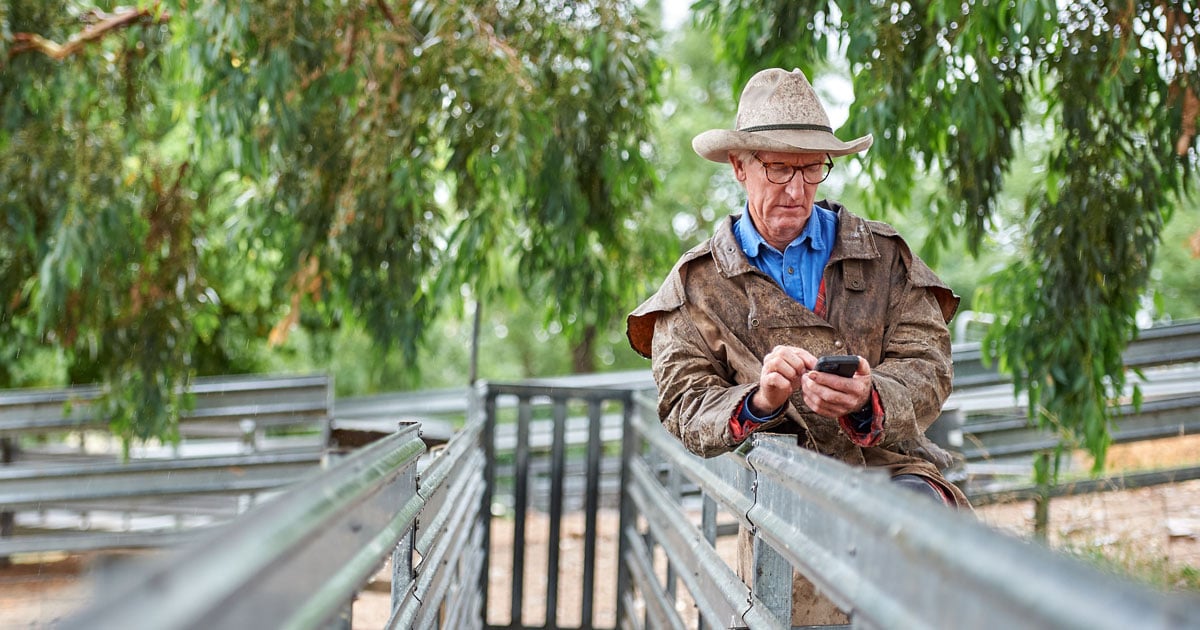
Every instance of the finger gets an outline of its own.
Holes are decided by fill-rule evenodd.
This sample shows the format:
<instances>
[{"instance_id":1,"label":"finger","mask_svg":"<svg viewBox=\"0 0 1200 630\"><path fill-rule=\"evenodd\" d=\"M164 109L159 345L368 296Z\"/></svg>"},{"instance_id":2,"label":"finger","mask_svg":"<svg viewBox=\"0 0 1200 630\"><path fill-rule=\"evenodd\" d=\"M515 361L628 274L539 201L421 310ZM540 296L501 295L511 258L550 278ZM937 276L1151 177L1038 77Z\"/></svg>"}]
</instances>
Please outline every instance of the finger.
<instances>
[{"instance_id":1,"label":"finger","mask_svg":"<svg viewBox=\"0 0 1200 630\"><path fill-rule=\"evenodd\" d=\"M805 404L819 414L831 417L837 417L856 409L862 405L855 404L859 397L855 383L850 379L813 371L806 373L802 387ZM837 379L836 385L846 384L851 385L852 389L846 390L828 386L820 381Z\"/></svg>"},{"instance_id":2,"label":"finger","mask_svg":"<svg viewBox=\"0 0 1200 630\"><path fill-rule=\"evenodd\" d=\"M777 374L788 380L791 387L794 388L800 387L799 378L804 372L802 365L798 365L784 356L774 356L768 358L764 365L763 373L765 374L769 372Z\"/></svg>"},{"instance_id":3,"label":"finger","mask_svg":"<svg viewBox=\"0 0 1200 630\"><path fill-rule=\"evenodd\" d=\"M791 346L776 346L767 356L767 358L778 362L787 364L801 372L805 365L803 355L807 351Z\"/></svg>"},{"instance_id":4,"label":"finger","mask_svg":"<svg viewBox=\"0 0 1200 630\"><path fill-rule=\"evenodd\" d=\"M800 388L800 383L798 379L790 379L783 375L776 372L766 372L760 377L759 388L764 396L777 405L783 403L796 391Z\"/></svg>"},{"instance_id":5,"label":"finger","mask_svg":"<svg viewBox=\"0 0 1200 630\"><path fill-rule=\"evenodd\" d=\"M802 348L796 348L797 352L797 355L803 364L806 370L811 370L815 369L818 358L813 354L807 350Z\"/></svg>"},{"instance_id":6,"label":"finger","mask_svg":"<svg viewBox=\"0 0 1200 630\"><path fill-rule=\"evenodd\" d=\"M855 376L869 376L871 373L871 368L869 362L863 357L859 355L859 365L857 370Z\"/></svg>"},{"instance_id":7,"label":"finger","mask_svg":"<svg viewBox=\"0 0 1200 630\"><path fill-rule=\"evenodd\" d=\"M780 373L774 371L770 371L763 374L760 380L760 389L771 390L787 390L789 393L792 389L792 381Z\"/></svg>"}]
</instances>

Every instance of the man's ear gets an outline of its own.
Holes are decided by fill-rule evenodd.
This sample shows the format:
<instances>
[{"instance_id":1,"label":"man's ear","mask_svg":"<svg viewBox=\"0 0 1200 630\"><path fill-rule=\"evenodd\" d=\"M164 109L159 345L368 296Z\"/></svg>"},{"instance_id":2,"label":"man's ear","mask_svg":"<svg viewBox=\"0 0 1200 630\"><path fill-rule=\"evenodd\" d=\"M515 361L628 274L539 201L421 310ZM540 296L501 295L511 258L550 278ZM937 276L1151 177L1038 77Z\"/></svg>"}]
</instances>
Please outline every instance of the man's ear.
<instances>
[{"instance_id":1,"label":"man's ear","mask_svg":"<svg viewBox=\"0 0 1200 630\"><path fill-rule=\"evenodd\" d=\"M746 176L746 171L743 164L733 152L728 152L728 159L732 166L734 171L735 177L739 182L745 182Z\"/></svg>"}]
</instances>

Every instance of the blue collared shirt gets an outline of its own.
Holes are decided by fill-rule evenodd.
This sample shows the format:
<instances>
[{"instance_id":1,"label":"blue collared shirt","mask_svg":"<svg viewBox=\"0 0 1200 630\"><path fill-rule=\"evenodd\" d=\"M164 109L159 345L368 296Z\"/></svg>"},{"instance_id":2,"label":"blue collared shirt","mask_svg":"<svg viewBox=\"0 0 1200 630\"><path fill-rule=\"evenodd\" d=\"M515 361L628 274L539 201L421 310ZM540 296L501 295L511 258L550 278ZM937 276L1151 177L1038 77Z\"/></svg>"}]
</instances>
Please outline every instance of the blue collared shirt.
<instances>
[{"instance_id":1,"label":"blue collared shirt","mask_svg":"<svg viewBox=\"0 0 1200 630\"><path fill-rule=\"evenodd\" d=\"M774 280L791 297L811 310L815 308L822 276L831 254L836 235L838 221L836 213L814 204L812 213L801 234L781 252L766 242L754 226L746 211L735 223L733 228L736 239L750 263Z\"/></svg>"}]
</instances>

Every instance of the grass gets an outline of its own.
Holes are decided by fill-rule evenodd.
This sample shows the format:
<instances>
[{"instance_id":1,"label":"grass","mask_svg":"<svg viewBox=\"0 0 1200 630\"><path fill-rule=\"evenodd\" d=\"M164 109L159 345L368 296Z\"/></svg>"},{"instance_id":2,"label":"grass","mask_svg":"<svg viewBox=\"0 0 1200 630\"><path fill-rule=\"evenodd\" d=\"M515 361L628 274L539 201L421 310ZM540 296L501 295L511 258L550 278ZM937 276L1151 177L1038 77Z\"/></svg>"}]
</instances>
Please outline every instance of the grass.
<instances>
[{"instance_id":1,"label":"grass","mask_svg":"<svg viewBox=\"0 0 1200 630\"><path fill-rule=\"evenodd\" d=\"M1143 583L1158 590L1194 593L1200 593L1200 569L1189 565L1180 566L1172 564L1167 557L1148 554L1129 540L1121 540L1111 544L1100 546L1077 546L1071 545L1059 548L1061 552L1084 561L1104 572L1123 578Z\"/></svg>"},{"instance_id":2,"label":"grass","mask_svg":"<svg viewBox=\"0 0 1200 630\"><path fill-rule=\"evenodd\" d=\"M1168 557L1156 554L1126 537L1107 544L1085 546L1074 543L1063 543L1061 550L1086 561L1104 571L1141 582L1160 590L1200 593L1200 567L1172 563ZM1105 461L1105 474L1110 475L1149 470L1176 468L1200 464L1200 434L1113 445ZM1079 469L1090 470L1092 459L1084 454L1076 454L1076 464Z\"/></svg>"}]
</instances>

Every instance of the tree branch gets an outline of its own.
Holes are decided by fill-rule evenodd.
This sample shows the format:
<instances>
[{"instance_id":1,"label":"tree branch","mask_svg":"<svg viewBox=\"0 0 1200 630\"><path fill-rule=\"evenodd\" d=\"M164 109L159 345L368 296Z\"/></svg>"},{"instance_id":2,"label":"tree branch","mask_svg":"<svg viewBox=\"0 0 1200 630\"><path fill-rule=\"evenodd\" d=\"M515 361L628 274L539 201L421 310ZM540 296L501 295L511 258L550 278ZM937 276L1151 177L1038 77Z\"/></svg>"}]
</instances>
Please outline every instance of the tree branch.
<instances>
[{"instance_id":1,"label":"tree branch","mask_svg":"<svg viewBox=\"0 0 1200 630\"><path fill-rule=\"evenodd\" d=\"M23 53L35 51L40 52L58 62L75 53L85 45L102 38L112 31L123 28L148 19L156 23L165 23L170 17L167 12L158 13L159 5L155 3L154 7L142 9L129 9L110 15L70 37L65 44L60 44L33 33L15 32L12 37L14 43L9 50L9 58Z\"/></svg>"},{"instance_id":2,"label":"tree branch","mask_svg":"<svg viewBox=\"0 0 1200 630\"><path fill-rule=\"evenodd\" d=\"M377 0L376 4L388 22L392 24L392 26L398 30L402 28L401 24L397 19L395 14L393 13L385 0Z\"/></svg>"},{"instance_id":3,"label":"tree branch","mask_svg":"<svg viewBox=\"0 0 1200 630\"><path fill-rule=\"evenodd\" d=\"M1194 88L1186 87L1183 97L1181 120L1181 132L1176 144L1176 152L1179 157L1185 157L1191 145L1192 138L1197 135L1197 124L1200 119L1200 98Z\"/></svg>"}]
</instances>

